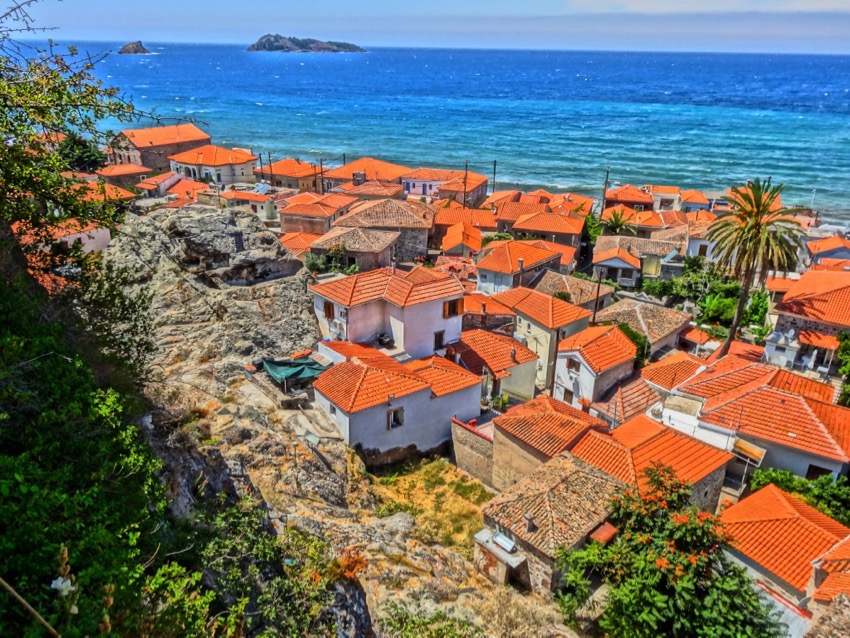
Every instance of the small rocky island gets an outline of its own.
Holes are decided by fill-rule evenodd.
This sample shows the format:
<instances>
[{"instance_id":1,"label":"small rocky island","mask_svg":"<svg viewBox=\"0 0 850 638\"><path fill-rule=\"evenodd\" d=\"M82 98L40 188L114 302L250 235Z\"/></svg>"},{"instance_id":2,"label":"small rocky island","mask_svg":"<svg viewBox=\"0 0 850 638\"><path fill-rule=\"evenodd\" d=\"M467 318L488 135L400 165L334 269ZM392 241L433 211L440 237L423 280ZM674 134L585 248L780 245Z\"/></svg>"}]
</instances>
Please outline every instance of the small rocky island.
<instances>
[{"instance_id":1,"label":"small rocky island","mask_svg":"<svg viewBox=\"0 0 850 638\"><path fill-rule=\"evenodd\" d=\"M308 38L285 37L278 34L266 34L248 48L248 51L300 52L355 53L362 53L367 52L360 47L351 43L330 41L324 41Z\"/></svg>"},{"instance_id":2,"label":"small rocky island","mask_svg":"<svg viewBox=\"0 0 850 638\"><path fill-rule=\"evenodd\" d=\"M119 54L150 54L151 52L145 48L141 41L135 41L125 45L119 50Z\"/></svg>"}]
</instances>

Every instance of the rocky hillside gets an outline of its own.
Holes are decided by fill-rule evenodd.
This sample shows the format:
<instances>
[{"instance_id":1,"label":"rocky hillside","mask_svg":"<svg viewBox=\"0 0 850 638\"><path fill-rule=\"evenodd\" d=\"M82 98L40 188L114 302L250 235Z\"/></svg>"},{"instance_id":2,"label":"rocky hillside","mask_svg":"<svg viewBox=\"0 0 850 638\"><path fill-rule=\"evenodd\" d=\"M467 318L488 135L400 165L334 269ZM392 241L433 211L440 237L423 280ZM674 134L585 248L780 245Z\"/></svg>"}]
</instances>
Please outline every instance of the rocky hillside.
<instances>
[{"instance_id":1,"label":"rocky hillside","mask_svg":"<svg viewBox=\"0 0 850 638\"><path fill-rule=\"evenodd\" d=\"M307 288L309 277L254 214L246 210L224 211L203 206L191 206L178 210L160 210L143 217L129 216L104 254L107 261L133 269L138 285L153 288L158 350L154 366L159 378L149 386L150 399L159 407L144 427L165 465L175 513L188 514L199 500L223 493L233 496L249 494L264 500L277 527L294 526L326 539L338 553L354 547L369 561L356 586L338 590L336 609L341 636L377 636L375 624L389 600L414 602L480 623L491 636L555 636L572 634L558 624L558 616L551 606L494 588L460 554L416 539L414 518L404 512L380 519L374 513L378 500L360 461L334 434L320 414L310 409L283 410L244 376L244 364L262 356L280 356L313 345L319 337ZM308 429L322 435L318 443L303 436Z\"/></svg>"},{"instance_id":2,"label":"rocky hillside","mask_svg":"<svg viewBox=\"0 0 850 638\"><path fill-rule=\"evenodd\" d=\"M356 45L345 42L323 41L317 39L288 37L277 34L266 34L248 48L248 51L300 52L318 52L337 53L341 52L354 53L362 53L366 51Z\"/></svg>"}]
</instances>

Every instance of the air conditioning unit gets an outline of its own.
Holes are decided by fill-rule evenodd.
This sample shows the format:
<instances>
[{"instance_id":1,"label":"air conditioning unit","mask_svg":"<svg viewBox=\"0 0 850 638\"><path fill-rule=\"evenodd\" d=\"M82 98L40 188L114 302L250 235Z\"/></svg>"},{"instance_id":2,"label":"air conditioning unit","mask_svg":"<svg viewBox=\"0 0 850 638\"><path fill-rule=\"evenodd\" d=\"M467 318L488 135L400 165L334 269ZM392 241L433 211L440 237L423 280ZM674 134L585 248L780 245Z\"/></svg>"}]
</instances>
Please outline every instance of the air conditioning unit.
<instances>
[{"instance_id":1,"label":"air conditioning unit","mask_svg":"<svg viewBox=\"0 0 850 638\"><path fill-rule=\"evenodd\" d=\"M348 315L347 310L346 308L341 308L339 311L339 317L342 319L347 319Z\"/></svg>"}]
</instances>

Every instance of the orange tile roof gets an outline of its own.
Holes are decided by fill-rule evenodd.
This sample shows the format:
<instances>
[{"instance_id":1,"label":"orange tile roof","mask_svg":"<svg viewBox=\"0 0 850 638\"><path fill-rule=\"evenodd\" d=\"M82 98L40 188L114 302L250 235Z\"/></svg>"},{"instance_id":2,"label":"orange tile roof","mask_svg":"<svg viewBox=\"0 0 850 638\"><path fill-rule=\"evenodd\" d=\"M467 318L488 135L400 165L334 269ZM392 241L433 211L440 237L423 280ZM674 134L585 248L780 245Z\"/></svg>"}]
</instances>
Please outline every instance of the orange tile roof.
<instances>
[{"instance_id":1,"label":"orange tile roof","mask_svg":"<svg viewBox=\"0 0 850 638\"><path fill-rule=\"evenodd\" d=\"M820 259L818 264L814 264L809 268L812 270L825 270L846 271L850 271L850 259L826 258Z\"/></svg>"},{"instance_id":2,"label":"orange tile roof","mask_svg":"<svg viewBox=\"0 0 850 638\"><path fill-rule=\"evenodd\" d=\"M105 202L126 201L134 199L138 196L127 190L107 183L88 181L87 182L77 183L71 186L72 191L79 192L83 201L92 202Z\"/></svg>"},{"instance_id":3,"label":"orange tile roof","mask_svg":"<svg viewBox=\"0 0 850 638\"><path fill-rule=\"evenodd\" d=\"M635 269L641 269L641 264L640 259L624 249L618 247L598 253L595 252L593 256L593 264L600 264L613 259L618 259Z\"/></svg>"},{"instance_id":4,"label":"orange tile roof","mask_svg":"<svg viewBox=\"0 0 850 638\"><path fill-rule=\"evenodd\" d=\"M679 186L659 185L645 185L644 188L646 191L652 194L656 193L661 194L665 194L676 195L681 194L681 190Z\"/></svg>"},{"instance_id":5,"label":"orange tile roof","mask_svg":"<svg viewBox=\"0 0 850 638\"><path fill-rule=\"evenodd\" d=\"M463 245L476 252L481 249L482 241L481 232L478 228L462 222L453 226L449 227L442 241L441 245L442 251L449 251L456 247Z\"/></svg>"},{"instance_id":6,"label":"orange tile roof","mask_svg":"<svg viewBox=\"0 0 850 638\"><path fill-rule=\"evenodd\" d=\"M226 200L236 200L245 201L262 202L264 203L272 200L271 195L264 195L256 192L230 189L220 194L220 197Z\"/></svg>"},{"instance_id":7,"label":"orange tile roof","mask_svg":"<svg viewBox=\"0 0 850 638\"><path fill-rule=\"evenodd\" d=\"M798 279L794 278L782 276L768 276L765 282L766 289L771 292L787 292Z\"/></svg>"},{"instance_id":8,"label":"orange tile roof","mask_svg":"<svg viewBox=\"0 0 850 638\"><path fill-rule=\"evenodd\" d=\"M820 567L829 573L846 572L850 572L850 535L848 537L834 545L828 552L824 554L818 562Z\"/></svg>"},{"instance_id":9,"label":"orange tile roof","mask_svg":"<svg viewBox=\"0 0 850 638\"><path fill-rule=\"evenodd\" d=\"M176 173L172 171L169 171L155 176L151 176L136 184L136 187L145 190L155 190L158 185L173 177Z\"/></svg>"},{"instance_id":10,"label":"orange tile roof","mask_svg":"<svg viewBox=\"0 0 850 638\"><path fill-rule=\"evenodd\" d=\"M468 193L486 185L489 179L484 175L470 172L465 177L461 175L440 185L438 189L440 193Z\"/></svg>"},{"instance_id":11,"label":"orange tile roof","mask_svg":"<svg viewBox=\"0 0 850 638\"><path fill-rule=\"evenodd\" d=\"M457 279L443 273L436 273L424 268L416 268L409 272L399 271L394 275L388 267L353 275L314 285L310 289L316 294L347 307L351 307L381 299L400 307L405 307L440 300L445 300L462 295L465 290Z\"/></svg>"},{"instance_id":12,"label":"orange tile roof","mask_svg":"<svg viewBox=\"0 0 850 638\"><path fill-rule=\"evenodd\" d=\"M682 201L686 203L701 204L708 205L709 201L705 194L698 190L691 189L682 191L681 192ZM704 213L709 211L700 211Z\"/></svg>"},{"instance_id":13,"label":"orange tile roof","mask_svg":"<svg viewBox=\"0 0 850 638\"><path fill-rule=\"evenodd\" d=\"M672 390L693 376L705 366L704 361L685 352L678 351L641 369L640 374L647 381L655 386L668 390Z\"/></svg>"},{"instance_id":14,"label":"orange tile roof","mask_svg":"<svg viewBox=\"0 0 850 638\"><path fill-rule=\"evenodd\" d=\"M593 371L596 375L634 359L637 352L636 345L616 326L594 326L585 329L561 341L558 347L558 352L577 352Z\"/></svg>"},{"instance_id":15,"label":"orange tile roof","mask_svg":"<svg viewBox=\"0 0 850 638\"><path fill-rule=\"evenodd\" d=\"M733 341L729 351L728 356L733 356L753 362L760 362L764 355L764 347L739 341ZM711 353L706 359L706 363L712 363L718 360L719 349Z\"/></svg>"},{"instance_id":16,"label":"orange tile roof","mask_svg":"<svg viewBox=\"0 0 850 638\"><path fill-rule=\"evenodd\" d=\"M210 186L208 183L195 181L190 179L182 179L177 182L166 191L167 194L177 195L186 199L195 200L199 192L210 190Z\"/></svg>"},{"instance_id":17,"label":"orange tile roof","mask_svg":"<svg viewBox=\"0 0 850 638\"><path fill-rule=\"evenodd\" d=\"M621 423L635 416L644 413L661 400L660 393L639 376L634 376L614 388L599 401L591 405L591 409L616 423Z\"/></svg>"},{"instance_id":18,"label":"orange tile roof","mask_svg":"<svg viewBox=\"0 0 850 638\"><path fill-rule=\"evenodd\" d=\"M550 234L564 234L581 235L584 225L584 218L577 219L563 214L541 212L522 216L517 219L513 226L513 230Z\"/></svg>"},{"instance_id":19,"label":"orange tile roof","mask_svg":"<svg viewBox=\"0 0 850 638\"><path fill-rule=\"evenodd\" d=\"M132 175L140 175L152 172L152 169L140 165L128 163L129 164L124 164L110 165L102 168L96 171L97 175L107 178L112 177L116 177Z\"/></svg>"},{"instance_id":20,"label":"orange tile roof","mask_svg":"<svg viewBox=\"0 0 850 638\"><path fill-rule=\"evenodd\" d=\"M144 148L200 141L209 141L211 137L192 123L165 126L160 126L148 128L124 130L120 132L139 149Z\"/></svg>"},{"instance_id":21,"label":"orange tile roof","mask_svg":"<svg viewBox=\"0 0 850 638\"><path fill-rule=\"evenodd\" d=\"M591 429L607 430L607 424L601 420L546 395L540 395L531 401L511 408L504 414L493 419L497 431L503 431L550 458L568 450Z\"/></svg>"},{"instance_id":22,"label":"orange tile roof","mask_svg":"<svg viewBox=\"0 0 850 638\"><path fill-rule=\"evenodd\" d=\"M489 209L492 204L496 204L508 201L518 201L520 196L522 195L522 191L518 190L503 190L501 191L496 191L489 196L480 206L481 209L485 208Z\"/></svg>"},{"instance_id":23,"label":"orange tile roof","mask_svg":"<svg viewBox=\"0 0 850 638\"><path fill-rule=\"evenodd\" d=\"M850 573L844 572L830 573L813 594L813 599L818 602L827 603L831 602L834 598L841 594L850 595Z\"/></svg>"},{"instance_id":24,"label":"orange tile roof","mask_svg":"<svg viewBox=\"0 0 850 638\"><path fill-rule=\"evenodd\" d=\"M510 308L499 302L494 298L482 293L472 292L464 295L464 310L465 314L484 315L486 309L486 314L515 316L515 312Z\"/></svg>"},{"instance_id":25,"label":"orange tile roof","mask_svg":"<svg viewBox=\"0 0 850 638\"><path fill-rule=\"evenodd\" d=\"M733 460L733 455L659 423L644 415L638 415L612 430L610 434L593 431L589 432L572 448L571 453L626 483L644 489L648 483L644 473L646 469L658 463L671 467L679 479L690 484L696 483Z\"/></svg>"},{"instance_id":26,"label":"orange tile roof","mask_svg":"<svg viewBox=\"0 0 850 638\"><path fill-rule=\"evenodd\" d=\"M312 217L329 218L337 213L337 209L317 203L307 204L299 203L297 204L291 204L280 210L281 215L292 215Z\"/></svg>"},{"instance_id":27,"label":"orange tile roof","mask_svg":"<svg viewBox=\"0 0 850 638\"><path fill-rule=\"evenodd\" d=\"M537 248L540 248L561 254L561 258L560 263L562 267L568 266L574 262L577 250L575 247L544 240L518 240L522 242Z\"/></svg>"},{"instance_id":28,"label":"orange tile roof","mask_svg":"<svg viewBox=\"0 0 850 638\"><path fill-rule=\"evenodd\" d=\"M840 345L838 338L835 336L812 330L799 330L798 339L801 343L829 350L837 350Z\"/></svg>"},{"instance_id":29,"label":"orange tile roof","mask_svg":"<svg viewBox=\"0 0 850 638\"><path fill-rule=\"evenodd\" d=\"M850 530L802 501L772 485L768 485L725 510L721 515L721 520L732 539L732 545L734 549L799 591L805 591L812 572L812 562L850 534Z\"/></svg>"},{"instance_id":30,"label":"orange tile roof","mask_svg":"<svg viewBox=\"0 0 850 638\"><path fill-rule=\"evenodd\" d=\"M416 374L431 386L434 396L443 396L481 384L481 377L443 357L435 355L422 359L413 361L403 364L405 368Z\"/></svg>"},{"instance_id":31,"label":"orange tile roof","mask_svg":"<svg viewBox=\"0 0 850 638\"><path fill-rule=\"evenodd\" d=\"M368 157L363 157L348 163L338 168L330 170L325 170L324 175L325 179L338 180L352 180L355 173L364 173L367 181L375 180L396 181L411 170L411 168Z\"/></svg>"},{"instance_id":32,"label":"orange tile roof","mask_svg":"<svg viewBox=\"0 0 850 638\"><path fill-rule=\"evenodd\" d=\"M655 202L652 195L637 187L629 184L606 191L605 200L616 201L645 203L651 205Z\"/></svg>"},{"instance_id":33,"label":"orange tile roof","mask_svg":"<svg viewBox=\"0 0 850 638\"><path fill-rule=\"evenodd\" d=\"M511 337L478 329L462 331L460 340L448 346L447 352L460 356L463 362L473 373L480 374L489 371L497 380L510 376L510 369L518 365L538 360L538 355L516 340Z\"/></svg>"},{"instance_id":34,"label":"orange tile roof","mask_svg":"<svg viewBox=\"0 0 850 638\"><path fill-rule=\"evenodd\" d=\"M687 219L690 224L709 224L716 220L717 216L712 212L705 210L700 210L696 211L688 212L686 214Z\"/></svg>"},{"instance_id":35,"label":"orange tile roof","mask_svg":"<svg viewBox=\"0 0 850 638\"><path fill-rule=\"evenodd\" d=\"M477 277L477 267L471 259L466 259L458 257L441 255L437 257L433 270L436 272L441 272L455 277L462 282L470 283L474 292L474 282Z\"/></svg>"},{"instance_id":36,"label":"orange tile roof","mask_svg":"<svg viewBox=\"0 0 850 638\"><path fill-rule=\"evenodd\" d=\"M335 225L353 227L431 229L436 210L431 206L417 201L404 201L393 199L381 199L364 201L354 205L346 215L336 220Z\"/></svg>"},{"instance_id":37,"label":"orange tile roof","mask_svg":"<svg viewBox=\"0 0 850 638\"><path fill-rule=\"evenodd\" d=\"M310 250L310 245L315 241L321 238L323 235L301 232L290 232L283 235L279 240L289 252L296 256L298 256Z\"/></svg>"},{"instance_id":38,"label":"orange tile roof","mask_svg":"<svg viewBox=\"0 0 850 638\"><path fill-rule=\"evenodd\" d=\"M344 208L353 204L358 201L357 197L351 195L339 193L330 193L320 197L317 201L320 204L331 207L337 210Z\"/></svg>"},{"instance_id":39,"label":"orange tile roof","mask_svg":"<svg viewBox=\"0 0 850 638\"><path fill-rule=\"evenodd\" d=\"M182 164L217 167L217 166L238 165L255 161L259 158L244 150L238 149L229 149L210 144L201 147L173 155L167 159Z\"/></svg>"},{"instance_id":40,"label":"orange tile roof","mask_svg":"<svg viewBox=\"0 0 850 638\"><path fill-rule=\"evenodd\" d=\"M809 270L802 274L799 280L791 287L777 306L777 311L803 316L815 320L850 328L850 272L840 271L815 271Z\"/></svg>"},{"instance_id":41,"label":"orange tile roof","mask_svg":"<svg viewBox=\"0 0 850 638\"><path fill-rule=\"evenodd\" d=\"M490 210L473 209L456 207L450 208L446 208L442 206L436 206L437 211L434 221L434 226L453 226L459 223L465 223L483 230L495 232L498 228L496 218Z\"/></svg>"},{"instance_id":42,"label":"orange tile roof","mask_svg":"<svg viewBox=\"0 0 850 638\"><path fill-rule=\"evenodd\" d=\"M478 263L479 270L487 270L507 274L516 274L521 271L520 260L522 260L522 270L527 270L554 259L560 263L561 257L559 253L513 240L505 242L492 249L488 246L488 252Z\"/></svg>"},{"instance_id":43,"label":"orange tile roof","mask_svg":"<svg viewBox=\"0 0 850 638\"><path fill-rule=\"evenodd\" d=\"M514 222L524 216L538 213L551 212L551 208L546 204L531 204L527 203L507 201L497 205L497 213L496 217L499 222Z\"/></svg>"},{"instance_id":44,"label":"orange tile roof","mask_svg":"<svg viewBox=\"0 0 850 638\"><path fill-rule=\"evenodd\" d=\"M583 217L590 213L595 202L595 198L574 193L555 194L549 202L550 207L556 212L573 213L580 213Z\"/></svg>"},{"instance_id":45,"label":"orange tile roof","mask_svg":"<svg viewBox=\"0 0 850 638\"><path fill-rule=\"evenodd\" d=\"M813 255L817 255L821 253L842 248L850 250L850 240L847 239L838 235L833 235L833 236L821 239L809 241L807 244L808 251Z\"/></svg>"},{"instance_id":46,"label":"orange tile roof","mask_svg":"<svg viewBox=\"0 0 850 638\"><path fill-rule=\"evenodd\" d=\"M287 205L302 204L313 204L321 200L323 196L312 192L304 192L293 195L284 199Z\"/></svg>"},{"instance_id":47,"label":"orange tile roof","mask_svg":"<svg viewBox=\"0 0 850 638\"><path fill-rule=\"evenodd\" d=\"M431 389L429 384L416 373L405 369L401 371L394 367L387 368L372 359L368 364L352 361L345 361L320 374L313 384L314 389L325 396L342 411L350 414L384 404L389 405L392 397L397 399L418 392Z\"/></svg>"},{"instance_id":48,"label":"orange tile roof","mask_svg":"<svg viewBox=\"0 0 850 638\"><path fill-rule=\"evenodd\" d=\"M697 345L703 345L711 340L711 336L701 329L695 326L692 326L681 333L681 338Z\"/></svg>"},{"instance_id":49,"label":"orange tile roof","mask_svg":"<svg viewBox=\"0 0 850 638\"><path fill-rule=\"evenodd\" d=\"M390 198L400 196L403 191L403 186L395 182L372 180L350 188L345 192L351 196L362 197L377 197Z\"/></svg>"},{"instance_id":50,"label":"orange tile roof","mask_svg":"<svg viewBox=\"0 0 850 638\"><path fill-rule=\"evenodd\" d=\"M492 298L520 313L539 324L549 329L556 329L591 316L591 312L585 309L557 298L523 287L518 287L492 296Z\"/></svg>"},{"instance_id":51,"label":"orange tile roof","mask_svg":"<svg viewBox=\"0 0 850 638\"><path fill-rule=\"evenodd\" d=\"M306 177L319 176L319 168L317 165L292 158L286 158L262 167L255 168L253 172L256 176L276 176L294 178L296 179Z\"/></svg>"},{"instance_id":52,"label":"orange tile roof","mask_svg":"<svg viewBox=\"0 0 850 638\"><path fill-rule=\"evenodd\" d=\"M690 314L675 309L631 299L623 299L597 312L596 319L598 323L627 323L632 329L645 335L652 345L674 333L678 333L689 325L691 318Z\"/></svg>"}]
</instances>

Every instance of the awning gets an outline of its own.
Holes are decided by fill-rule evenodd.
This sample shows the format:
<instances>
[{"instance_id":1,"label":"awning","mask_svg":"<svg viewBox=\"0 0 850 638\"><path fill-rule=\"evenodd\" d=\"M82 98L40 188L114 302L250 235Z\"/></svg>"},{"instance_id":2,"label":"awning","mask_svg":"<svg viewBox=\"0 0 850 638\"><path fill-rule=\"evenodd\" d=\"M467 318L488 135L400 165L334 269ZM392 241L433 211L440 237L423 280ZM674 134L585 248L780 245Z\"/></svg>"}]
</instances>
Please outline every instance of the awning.
<instances>
[{"instance_id":1,"label":"awning","mask_svg":"<svg viewBox=\"0 0 850 638\"><path fill-rule=\"evenodd\" d=\"M828 350L837 350L840 345L837 337L812 330L800 330L797 338L800 343Z\"/></svg>"},{"instance_id":2,"label":"awning","mask_svg":"<svg viewBox=\"0 0 850 638\"><path fill-rule=\"evenodd\" d=\"M317 377L326 370L328 366L324 366L308 358L297 359L299 360L285 359L279 360L263 359L263 369L278 383L283 383L284 381L303 380L311 381Z\"/></svg>"},{"instance_id":3,"label":"awning","mask_svg":"<svg viewBox=\"0 0 850 638\"><path fill-rule=\"evenodd\" d=\"M744 460L753 463L757 466L760 466L767 450L756 445L738 438L735 442L732 451L734 455Z\"/></svg>"}]
</instances>

